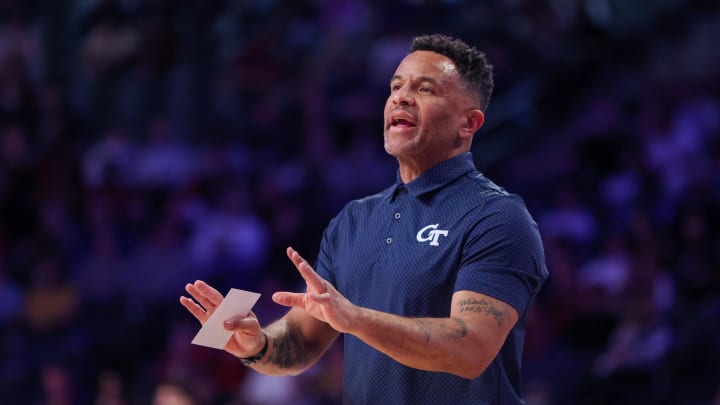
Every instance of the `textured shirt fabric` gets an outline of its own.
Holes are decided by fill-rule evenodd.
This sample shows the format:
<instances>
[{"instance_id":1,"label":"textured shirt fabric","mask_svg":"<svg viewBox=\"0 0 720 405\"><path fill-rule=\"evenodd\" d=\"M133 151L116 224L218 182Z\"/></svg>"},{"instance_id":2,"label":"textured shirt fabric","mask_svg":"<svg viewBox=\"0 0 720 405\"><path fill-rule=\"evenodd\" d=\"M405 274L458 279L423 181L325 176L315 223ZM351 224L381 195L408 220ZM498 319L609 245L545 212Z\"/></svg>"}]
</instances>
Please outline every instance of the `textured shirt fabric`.
<instances>
[{"instance_id":1,"label":"textured shirt fabric","mask_svg":"<svg viewBox=\"0 0 720 405\"><path fill-rule=\"evenodd\" d=\"M349 334L344 336L344 371L343 398L347 404L521 404L520 368L528 307L548 275L539 231L520 197L506 192L476 170L470 152L447 160L430 169L408 184L403 184L398 176L395 184L378 194L350 202L329 224L323 235L316 271L352 302L361 306L406 317L446 317L450 314L452 294L457 291L468 290L494 297L514 307L520 316L498 355L480 377L470 380L447 373L423 371L405 366Z\"/></svg>"}]
</instances>

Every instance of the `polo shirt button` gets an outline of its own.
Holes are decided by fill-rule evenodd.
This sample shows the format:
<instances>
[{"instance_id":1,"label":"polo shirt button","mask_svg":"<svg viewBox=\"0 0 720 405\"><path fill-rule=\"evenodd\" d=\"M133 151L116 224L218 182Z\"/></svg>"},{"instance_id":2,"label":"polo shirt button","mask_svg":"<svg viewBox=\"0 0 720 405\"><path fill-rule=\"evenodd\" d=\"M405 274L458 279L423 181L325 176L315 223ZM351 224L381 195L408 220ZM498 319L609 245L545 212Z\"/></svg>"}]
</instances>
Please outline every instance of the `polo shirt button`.
<instances>
[{"instance_id":1,"label":"polo shirt button","mask_svg":"<svg viewBox=\"0 0 720 405\"><path fill-rule=\"evenodd\" d=\"M386 241L387 244L391 244L392 242L392 238L387 238Z\"/></svg>"},{"instance_id":2,"label":"polo shirt button","mask_svg":"<svg viewBox=\"0 0 720 405\"><path fill-rule=\"evenodd\" d=\"M399 219L401 215L398 211L397 213L394 214L394 218L397 219Z\"/></svg>"}]
</instances>

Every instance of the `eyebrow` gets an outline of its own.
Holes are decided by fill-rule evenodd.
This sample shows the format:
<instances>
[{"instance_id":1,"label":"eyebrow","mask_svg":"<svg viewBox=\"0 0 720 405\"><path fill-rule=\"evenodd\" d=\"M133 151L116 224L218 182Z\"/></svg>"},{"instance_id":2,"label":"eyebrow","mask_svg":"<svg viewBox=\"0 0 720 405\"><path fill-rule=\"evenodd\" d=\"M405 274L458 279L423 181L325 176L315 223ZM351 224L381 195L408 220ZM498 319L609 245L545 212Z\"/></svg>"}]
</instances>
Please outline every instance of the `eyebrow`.
<instances>
[{"instance_id":1,"label":"eyebrow","mask_svg":"<svg viewBox=\"0 0 720 405\"><path fill-rule=\"evenodd\" d=\"M427 82L433 85L438 85L439 82L435 79L429 76L419 76L413 81L418 82ZM401 75L396 74L392 77L390 81L391 83L396 80L401 80L403 79Z\"/></svg>"}]
</instances>

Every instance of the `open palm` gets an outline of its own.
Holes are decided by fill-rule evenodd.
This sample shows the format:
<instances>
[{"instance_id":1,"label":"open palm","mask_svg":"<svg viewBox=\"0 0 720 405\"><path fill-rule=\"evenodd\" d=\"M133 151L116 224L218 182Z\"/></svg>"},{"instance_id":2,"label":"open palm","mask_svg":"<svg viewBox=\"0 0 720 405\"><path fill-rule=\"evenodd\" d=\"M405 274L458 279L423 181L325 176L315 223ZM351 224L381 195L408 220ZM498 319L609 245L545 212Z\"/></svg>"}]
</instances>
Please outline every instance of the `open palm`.
<instances>
[{"instance_id":1,"label":"open palm","mask_svg":"<svg viewBox=\"0 0 720 405\"><path fill-rule=\"evenodd\" d=\"M224 349L228 352L238 357L248 357L253 355L258 352L264 343L260 326L256 316L252 311L246 317L231 320L233 332L232 338L228 342ZM180 297L180 302L203 326L207 320L222 302L223 298L222 294L214 288L199 279L193 283L188 283L185 288L187 292L191 295L193 299L184 296Z\"/></svg>"},{"instance_id":2,"label":"open palm","mask_svg":"<svg viewBox=\"0 0 720 405\"><path fill-rule=\"evenodd\" d=\"M278 292L273 295L273 299L276 303L287 306L302 308L309 314L317 319L327 323L338 332L348 332L352 324L352 319L360 309L354 305L341 294L328 282L319 276L301 255L292 248L287 248L287 254L305 281L307 286L306 293L300 293Z\"/></svg>"}]
</instances>

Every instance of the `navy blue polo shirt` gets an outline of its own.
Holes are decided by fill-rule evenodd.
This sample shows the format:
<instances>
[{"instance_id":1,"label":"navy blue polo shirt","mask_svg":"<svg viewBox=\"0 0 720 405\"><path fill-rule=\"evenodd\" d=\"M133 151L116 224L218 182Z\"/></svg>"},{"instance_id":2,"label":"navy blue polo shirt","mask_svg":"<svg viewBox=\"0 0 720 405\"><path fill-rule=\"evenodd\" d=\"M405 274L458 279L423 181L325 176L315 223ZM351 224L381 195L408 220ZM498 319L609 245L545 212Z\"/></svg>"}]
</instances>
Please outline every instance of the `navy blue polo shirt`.
<instances>
[{"instance_id":1,"label":"navy blue polo shirt","mask_svg":"<svg viewBox=\"0 0 720 405\"><path fill-rule=\"evenodd\" d=\"M492 296L514 307L520 315L519 321L510 333L499 354L480 377L470 380L446 373L417 370L401 364L349 334L344 336L344 401L351 404L415 404L432 402L442 404L521 404L520 367L528 307L547 277L543 248L537 226L520 197L506 192L476 170L470 152L443 161L408 184L403 184L398 174L396 183L378 194L350 202L330 223L324 233L315 270L354 304L406 317L446 317L450 314L452 294L460 290L468 290Z\"/></svg>"}]
</instances>

